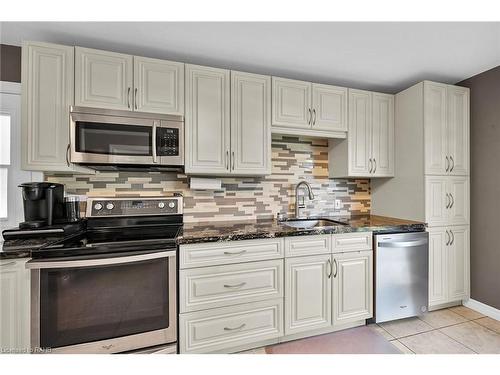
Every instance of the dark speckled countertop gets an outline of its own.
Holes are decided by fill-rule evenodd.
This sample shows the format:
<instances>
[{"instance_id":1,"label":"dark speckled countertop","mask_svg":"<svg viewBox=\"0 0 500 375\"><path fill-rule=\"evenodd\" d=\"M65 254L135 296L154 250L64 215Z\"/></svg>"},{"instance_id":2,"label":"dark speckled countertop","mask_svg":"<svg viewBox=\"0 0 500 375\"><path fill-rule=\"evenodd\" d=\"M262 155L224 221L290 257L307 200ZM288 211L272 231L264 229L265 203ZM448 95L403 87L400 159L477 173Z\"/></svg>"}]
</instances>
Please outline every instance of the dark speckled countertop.
<instances>
[{"instance_id":1,"label":"dark speckled countertop","mask_svg":"<svg viewBox=\"0 0 500 375\"><path fill-rule=\"evenodd\" d=\"M316 227L308 229L302 229L294 228L283 225L275 220L262 220L185 223L182 234L178 237L178 244L185 244L253 239L308 235L340 233L371 231L381 233L425 231L425 224L421 222L412 221L373 215L359 215L361 216L341 217L322 217L322 218L335 220L344 224L326 227Z\"/></svg>"},{"instance_id":2,"label":"dark speckled countertop","mask_svg":"<svg viewBox=\"0 0 500 375\"><path fill-rule=\"evenodd\" d=\"M343 233L369 231L383 233L425 231L425 223L372 215L362 215L347 217L321 217L334 220L344 223L338 225L326 227L317 227L309 229L299 229L286 226L274 220L221 221L211 222L185 223L182 232L178 238L178 244L184 244L253 239L322 234ZM58 239L50 236L42 239L34 239L12 240L0 242L0 259L19 258L31 257L31 250Z\"/></svg>"}]
</instances>

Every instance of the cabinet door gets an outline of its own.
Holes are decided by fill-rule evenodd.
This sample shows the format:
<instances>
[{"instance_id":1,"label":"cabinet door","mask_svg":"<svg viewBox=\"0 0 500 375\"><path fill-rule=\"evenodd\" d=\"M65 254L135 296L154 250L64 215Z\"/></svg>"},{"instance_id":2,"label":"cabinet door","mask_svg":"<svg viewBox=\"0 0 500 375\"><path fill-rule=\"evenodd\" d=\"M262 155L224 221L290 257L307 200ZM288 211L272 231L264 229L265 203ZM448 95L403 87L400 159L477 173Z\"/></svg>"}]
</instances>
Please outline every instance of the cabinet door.
<instances>
[{"instance_id":1,"label":"cabinet door","mask_svg":"<svg viewBox=\"0 0 500 375\"><path fill-rule=\"evenodd\" d=\"M222 175L230 173L229 155L230 151L230 72L226 70L192 65L186 65L186 106L185 129L185 172L193 174L205 174Z\"/></svg>"},{"instance_id":2,"label":"cabinet door","mask_svg":"<svg viewBox=\"0 0 500 375\"><path fill-rule=\"evenodd\" d=\"M453 226L448 228L451 238L448 248L448 301L454 301L467 299L469 291L469 226Z\"/></svg>"},{"instance_id":3,"label":"cabinet door","mask_svg":"<svg viewBox=\"0 0 500 375\"><path fill-rule=\"evenodd\" d=\"M312 126L313 129L329 131L347 131L347 88L318 84L312 84L312 107L313 111Z\"/></svg>"},{"instance_id":4,"label":"cabinet door","mask_svg":"<svg viewBox=\"0 0 500 375\"><path fill-rule=\"evenodd\" d=\"M370 318L373 316L373 286L372 282L373 262L373 252L371 251L362 251L355 253L344 253L334 255L333 260L333 325L336 326Z\"/></svg>"},{"instance_id":5,"label":"cabinet door","mask_svg":"<svg viewBox=\"0 0 500 375\"><path fill-rule=\"evenodd\" d=\"M392 95L377 93L372 93L372 129L371 156L373 160L373 171L372 175L376 177L387 177L394 176L394 96Z\"/></svg>"},{"instance_id":6,"label":"cabinet door","mask_svg":"<svg viewBox=\"0 0 500 375\"><path fill-rule=\"evenodd\" d=\"M430 82L424 82L424 133L425 155L425 173L439 175L445 174L449 168L449 161L446 160L447 156L447 101L446 97L447 85Z\"/></svg>"},{"instance_id":7,"label":"cabinet door","mask_svg":"<svg viewBox=\"0 0 500 375\"><path fill-rule=\"evenodd\" d=\"M75 105L102 108L122 110L132 110L133 63L133 57L128 55L79 47L75 47Z\"/></svg>"},{"instance_id":8,"label":"cabinet door","mask_svg":"<svg viewBox=\"0 0 500 375\"><path fill-rule=\"evenodd\" d=\"M30 346L30 276L29 271L25 269L25 264L28 259L1 259L0 265L0 350L11 350L15 353L27 353Z\"/></svg>"},{"instance_id":9,"label":"cabinet door","mask_svg":"<svg viewBox=\"0 0 500 375\"><path fill-rule=\"evenodd\" d=\"M446 227L428 228L429 236L429 306L438 305L447 302L448 294L448 244L451 239Z\"/></svg>"},{"instance_id":10,"label":"cabinet door","mask_svg":"<svg viewBox=\"0 0 500 375\"><path fill-rule=\"evenodd\" d=\"M371 100L371 93L367 91L355 90L349 89L349 96L348 100L349 112L348 146L349 160L349 176L355 177L356 176L364 177L370 175L371 141L371 119L372 115Z\"/></svg>"},{"instance_id":11,"label":"cabinet door","mask_svg":"<svg viewBox=\"0 0 500 375\"><path fill-rule=\"evenodd\" d=\"M232 71L231 76L231 169L232 173L244 175L263 175L271 173L271 77Z\"/></svg>"},{"instance_id":12,"label":"cabinet door","mask_svg":"<svg viewBox=\"0 0 500 375\"><path fill-rule=\"evenodd\" d=\"M456 86L448 86L447 96L448 102L447 128L448 132L448 155L450 159L450 167L449 172L453 175L469 175L469 136L470 132L469 119L469 89Z\"/></svg>"},{"instance_id":13,"label":"cabinet door","mask_svg":"<svg viewBox=\"0 0 500 375\"><path fill-rule=\"evenodd\" d=\"M464 225L469 223L469 179L466 177L458 177L447 177L447 185L446 189L449 196L450 203L449 204L447 225Z\"/></svg>"},{"instance_id":14,"label":"cabinet door","mask_svg":"<svg viewBox=\"0 0 500 375\"><path fill-rule=\"evenodd\" d=\"M312 113L311 104L311 83L307 82L281 78L276 77L272 77L272 113L273 117L272 122L272 126L277 126L293 128L310 129Z\"/></svg>"},{"instance_id":15,"label":"cabinet door","mask_svg":"<svg viewBox=\"0 0 500 375\"><path fill-rule=\"evenodd\" d=\"M426 222L431 226L444 225L448 225L449 209L451 202L448 191L448 181L446 176L425 176L425 210Z\"/></svg>"},{"instance_id":16,"label":"cabinet door","mask_svg":"<svg viewBox=\"0 0 500 375\"><path fill-rule=\"evenodd\" d=\"M181 115L184 115L184 64L176 62L134 56L134 110L146 112Z\"/></svg>"},{"instance_id":17,"label":"cabinet door","mask_svg":"<svg viewBox=\"0 0 500 375\"><path fill-rule=\"evenodd\" d=\"M285 260L285 335L310 331L316 329L330 327L332 322L331 307L331 279L329 275L331 274L331 254L324 255L290 258Z\"/></svg>"},{"instance_id":18,"label":"cabinet door","mask_svg":"<svg viewBox=\"0 0 500 375\"><path fill-rule=\"evenodd\" d=\"M74 69L74 48L65 46L35 42L23 43L22 55L22 169L29 170L63 172L73 172L73 167L68 163L67 154L69 147L69 107L73 105L74 91L73 81Z\"/></svg>"}]
</instances>

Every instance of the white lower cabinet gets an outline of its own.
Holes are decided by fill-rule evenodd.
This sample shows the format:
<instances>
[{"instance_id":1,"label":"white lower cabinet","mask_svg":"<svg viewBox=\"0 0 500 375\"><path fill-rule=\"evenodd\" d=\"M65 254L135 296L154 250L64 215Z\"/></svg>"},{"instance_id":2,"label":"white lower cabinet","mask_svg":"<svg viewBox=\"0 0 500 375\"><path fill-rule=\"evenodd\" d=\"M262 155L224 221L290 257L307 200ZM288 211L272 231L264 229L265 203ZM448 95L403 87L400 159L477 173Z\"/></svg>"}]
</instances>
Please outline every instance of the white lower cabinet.
<instances>
[{"instance_id":1,"label":"white lower cabinet","mask_svg":"<svg viewBox=\"0 0 500 375\"><path fill-rule=\"evenodd\" d=\"M342 325L373 317L373 279L372 275L373 265L373 252L371 251L365 251L336 254L333 257L333 326Z\"/></svg>"},{"instance_id":2,"label":"white lower cabinet","mask_svg":"<svg viewBox=\"0 0 500 375\"><path fill-rule=\"evenodd\" d=\"M1 353L27 353L30 346L30 272L24 268L28 259L22 259L4 259L0 260L0 349Z\"/></svg>"},{"instance_id":3,"label":"white lower cabinet","mask_svg":"<svg viewBox=\"0 0 500 375\"><path fill-rule=\"evenodd\" d=\"M312 256L290 258L285 260L285 334L288 335L328 327L332 325L332 319L331 266L331 254Z\"/></svg>"},{"instance_id":4,"label":"white lower cabinet","mask_svg":"<svg viewBox=\"0 0 500 375\"><path fill-rule=\"evenodd\" d=\"M257 342L277 338L283 335L283 325L282 316L283 298L271 300L207 310L179 315L179 347L180 353L198 353L231 352L237 348Z\"/></svg>"},{"instance_id":5,"label":"white lower cabinet","mask_svg":"<svg viewBox=\"0 0 500 375\"><path fill-rule=\"evenodd\" d=\"M469 292L469 226L450 226L448 227L433 227L428 229L429 235L429 305L431 308L443 304L455 302L467 299Z\"/></svg>"}]
</instances>

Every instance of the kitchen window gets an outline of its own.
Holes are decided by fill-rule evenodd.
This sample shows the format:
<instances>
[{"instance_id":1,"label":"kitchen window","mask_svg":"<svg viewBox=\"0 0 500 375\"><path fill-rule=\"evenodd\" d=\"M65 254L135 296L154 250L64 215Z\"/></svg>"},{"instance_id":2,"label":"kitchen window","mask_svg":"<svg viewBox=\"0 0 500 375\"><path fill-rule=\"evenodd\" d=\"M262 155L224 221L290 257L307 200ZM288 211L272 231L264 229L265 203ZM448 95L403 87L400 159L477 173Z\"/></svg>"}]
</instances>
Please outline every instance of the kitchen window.
<instances>
[{"instance_id":1,"label":"kitchen window","mask_svg":"<svg viewBox=\"0 0 500 375\"><path fill-rule=\"evenodd\" d=\"M8 207L7 209L8 196L7 192L8 172L8 167L10 164L10 147L11 135L10 137L11 129L11 115L8 113L0 113L0 219L7 219Z\"/></svg>"}]
</instances>

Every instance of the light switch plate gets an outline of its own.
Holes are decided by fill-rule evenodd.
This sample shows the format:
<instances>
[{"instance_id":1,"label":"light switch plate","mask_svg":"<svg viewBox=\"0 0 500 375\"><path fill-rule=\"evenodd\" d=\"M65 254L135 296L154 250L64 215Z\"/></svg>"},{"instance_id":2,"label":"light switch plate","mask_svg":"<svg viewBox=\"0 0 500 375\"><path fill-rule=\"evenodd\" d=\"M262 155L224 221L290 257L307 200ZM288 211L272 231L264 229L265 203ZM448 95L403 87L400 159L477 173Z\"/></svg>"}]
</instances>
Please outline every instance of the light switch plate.
<instances>
[{"instance_id":1,"label":"light switch plate","mask_svg":"<svg viewBox=\"0 0 500 375\"><path fill-rule=\"evenodd\" d=\"M335 209L341 209L342 207L342 201L338 199L335 199L334 203L335 205Z\"/></svg>"}]
</instances>

